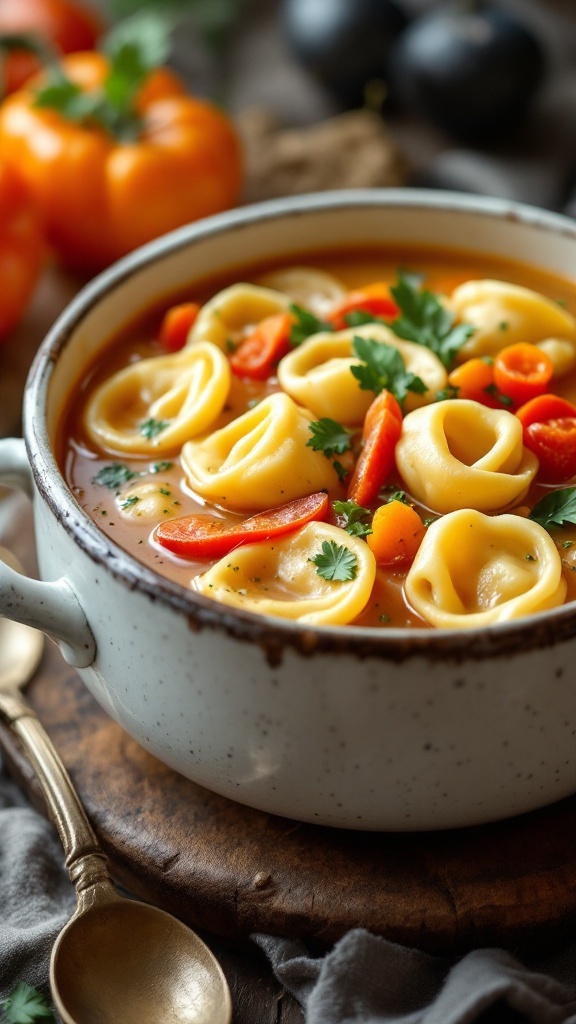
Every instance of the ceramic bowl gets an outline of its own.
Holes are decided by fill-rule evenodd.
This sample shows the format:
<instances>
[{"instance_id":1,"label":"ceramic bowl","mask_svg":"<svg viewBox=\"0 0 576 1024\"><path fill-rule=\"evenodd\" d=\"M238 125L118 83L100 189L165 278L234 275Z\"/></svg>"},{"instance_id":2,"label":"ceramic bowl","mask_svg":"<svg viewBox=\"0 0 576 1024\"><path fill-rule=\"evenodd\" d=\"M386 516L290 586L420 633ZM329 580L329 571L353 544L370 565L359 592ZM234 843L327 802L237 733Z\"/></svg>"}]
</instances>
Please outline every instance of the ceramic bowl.
<instances>
[{"instance_id":1,"label":"ceramic bowl","mask_svg":"<svg viewBox=\"0 0 576 1024\"><path fill-rule=\"evenodd\" d=\"M68 393L113 332L157 299L233 265L322 248L397 243L449 246L528 262L563 276L576 265L576 224L559 216L501 201L408 189L330 193L270 202L220 215L177 231L129 255L85 287L56 322L37 354L26 389L23 438L0 442L0 481L31 494L41 581L25 579L4 566L0 572L0 613L38 626L54 637L97 701L143 748L205 788L267 812L328 826L368 830L429 830L474 825L530 811L576 792L576 605L478 631L415 630L307 627L222 607L156 575L114 545L82 511L59 471L52 449L56 426Z\"/></svg>"}]
</instances>

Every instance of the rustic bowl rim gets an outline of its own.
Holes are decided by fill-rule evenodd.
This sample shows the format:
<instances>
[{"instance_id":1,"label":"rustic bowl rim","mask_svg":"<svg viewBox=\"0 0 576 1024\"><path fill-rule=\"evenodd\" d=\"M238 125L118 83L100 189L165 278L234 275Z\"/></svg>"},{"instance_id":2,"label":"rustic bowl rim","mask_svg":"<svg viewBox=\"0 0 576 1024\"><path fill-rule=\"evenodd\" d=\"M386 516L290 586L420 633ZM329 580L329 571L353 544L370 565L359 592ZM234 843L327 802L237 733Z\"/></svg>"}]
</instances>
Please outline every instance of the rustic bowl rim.
<instances>
[{"instance_id":1,"label":"rustic bowl rim","mask_svg":"<svg viewBox=\"0 0 576 1024\"><path fill-rule=\"evenodd\" d=\"M519 202L448 191L437 192L412 188L389 188L330 191L255 203L206 218L159 237L111 265L81 288L55 321L39 347L28 376L23 403L24 434L27 453L38 492L79 548L97 565L131 590L135 590L187 617L190 629L223 631L237 639L262 646L270 660L277 660L287 646L306 656L326 652L401 662L414 657L455 664L514 654L568 642L576 636L576 602L511 622L494 624L481 630L389 627L381 632L369 627L333 626L309 626L221 605L157 574L154 570L142 564L103 533L77 502L58 466L47 436L46 415L49 382L56 361L80 322L102 298L156 260L203 239L270 219L369 206L388 206L469 214L521 223L576 240L576 223L564 216Z\"/></svg>"}]
</instances>

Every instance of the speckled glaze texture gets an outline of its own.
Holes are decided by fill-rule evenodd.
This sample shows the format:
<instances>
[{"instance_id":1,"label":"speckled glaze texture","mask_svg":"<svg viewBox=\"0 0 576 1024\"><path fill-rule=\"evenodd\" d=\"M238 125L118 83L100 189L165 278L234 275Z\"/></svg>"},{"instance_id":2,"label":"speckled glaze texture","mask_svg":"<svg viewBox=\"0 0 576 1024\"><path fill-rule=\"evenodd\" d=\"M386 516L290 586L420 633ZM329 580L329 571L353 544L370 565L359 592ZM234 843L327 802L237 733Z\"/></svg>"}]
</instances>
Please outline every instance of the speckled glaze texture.
<instances>
[{"instance_id":1,"label":"speckled glaze texture","mask_svg":"<svg viewBox=\"0 0 576 1024\"><path fill-rule=\"evenodd\" d=\"M235 800L266 811L313 823L356 829L387 830L445 829L496 820L542 806L576 792L576 609L571 606L478 633L325 628L313 630L226 609L159 578L113 545L82 512L59 474L50 448L54 426L67 391L111 332L154 299L187 282L241 262L241 253L255 259L332 245L395 242L453 245L528 261L560 274L576 264L576 227L568 220L511 204L453 195L389 190L330 194L269 203L224 215L174 233L118 263L86 288L57 322L37 356L27 388L25 434L33 482L0 445L0 480L33 490L41 583L15 580L0 569L0 612L41 624L43 605L50 605L56 580L63 595L58 621L45 623L102 707L147 750L195 782Z\"/></svg>"}]
</instances>

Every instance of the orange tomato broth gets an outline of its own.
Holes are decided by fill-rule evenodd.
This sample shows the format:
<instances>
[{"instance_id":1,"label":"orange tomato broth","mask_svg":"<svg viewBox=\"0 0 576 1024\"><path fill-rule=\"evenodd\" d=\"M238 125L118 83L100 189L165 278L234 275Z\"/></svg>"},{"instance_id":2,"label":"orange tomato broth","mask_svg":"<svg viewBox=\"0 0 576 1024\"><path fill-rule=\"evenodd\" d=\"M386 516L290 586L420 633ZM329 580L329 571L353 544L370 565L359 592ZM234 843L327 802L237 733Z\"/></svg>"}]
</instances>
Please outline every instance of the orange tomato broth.
<instances>
[{"instance_id":1,"label":"orange tomato broth","mask_svg":"<svg viewBox=\"0 0 576 1024\"><path fill-rule=\"evenodd\" d=\"M142 524L136 519L124 520L117 507L115 492L93 482L99 470L113 462L121 462L138 473L154 462L165 462L169 457L134 456L97 449L87 435L82 422L82 410L91 392L112 374L137 359L165 353L157 339L162 316L170 306L183 301L205 302L223 288L239 281L254 283L262 273L288 266L305 265L335 274L350 290L377 280L395 282L399 267L420 273L428 290L449 295L457 285L471 279L492 278L528 287L558 302L576 317L576 284L522 264L462 251L394 247L390 248L307 253L284 260L236 268L166 298L111 337L107 347L74 390L58 428L56 455L65 479L82 508L109 538L131 553L139 561L187 588L192 578L210 567L214 562L183 561L151 541L153 527L147 518ZM380 628L429 626L405 602L402 585L409 567L379 567L370 603L353 624ZM182 485L183 474L176 451L169 459L172 467L154 476L166 497L164 515L169 519L199 511L210 512L210 506L196 501ZM211 429L216 430L247 410L248 403L278 389L276 378L263 383L233 376L231 392L225 410ZM566 601L576 600L576 526L553 530L561 555L568 588ZM553 390L576 404L576 371L555 383ZM549 489L535 484L522 505L532 507ZM398 475L388 481L389 490L405 489ZM238 523L238 515L218 508L218 513ZM432 514L415 504L424 519ZM568 541L574 541L574 547L565 547Z\"/></svg>"}]
</instances>

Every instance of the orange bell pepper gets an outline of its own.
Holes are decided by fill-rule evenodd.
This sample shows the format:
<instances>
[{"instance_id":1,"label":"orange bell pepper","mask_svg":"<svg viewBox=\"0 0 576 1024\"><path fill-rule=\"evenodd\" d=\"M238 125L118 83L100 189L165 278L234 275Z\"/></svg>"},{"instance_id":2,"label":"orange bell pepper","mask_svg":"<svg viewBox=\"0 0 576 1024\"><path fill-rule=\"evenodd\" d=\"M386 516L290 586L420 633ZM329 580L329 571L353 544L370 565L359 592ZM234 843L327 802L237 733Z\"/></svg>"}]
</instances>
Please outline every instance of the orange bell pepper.
<instances>
[{"instance_id":1,"label":"orange bell pepper","mask_svg":"<svg viewBox=\"0 0 576 1024\"><path fill-rule=\"evenodd\" d=\"M426 528L414 507L395 498L377 509L372 520L372 533L367 536L367 543L374 555L378 564L385 565L412 562L425 535Z\"/></svg>"},{"instance_id":2,"label":"orange bell pepper","mask_svg":"<svg viewBox=\"0 0 576 1024\"><path fill-rule=\"evenodd\" d=\"M349 292L342 297L332 308L326 317L327 322L331 324L335 330L343 330L348 326L346 318L349 314L356 312L363 312L389 321L398 315L399 310L390 293L390 286L384 282L375 282Z\"/></svg>"},{"instance_id":3,"label":"orange bell pepper","mask_svg":"<svg viewBox=\"0 0 576 1024\"><path fill-rule=\"evenodd\" d=\"M290 349L290 332L294 318L288 313L278 313L265 318L257 325L249 336L244 339L230 358L231 369L237 376L257 380L266 380L275 370L279 361Z\"/></svg>"},{"instance_id":4,"label":"orange bell pepper","mask_svg":"<svg viewBox=\"0 0 576 1024\"><path fill-rule=\"evenodd\" d=\"M15 170L0 163L0 342L14 328L22 316L32 295L44 262L45 246L38 212L26 186Z\"/></svg>"},{"instance_id":5,"label":"orange bell pepper","mask_svg":"<svg viewBox=\"0 0 576 1024\"><path fill-rule=\"evenodd\" d=\"M185 346L189 332L196 320L201 307L197 302L186 302L170 307L163 316L159 332L159 340L163 348L168 352L173 353L180 350Z\"/></svg>"},{"instance_id":6,"label":"orange bell pepper","mask_svg":"<svg viewBox=\"0 0 576 1024\"><path fill-rule=\"evenodd\" d=\"M66 56L60 64L66 85L56 81L52 89L38 96L39 79L8 97L0 107L0 158L20 170L41 207L47 238L67 266L94 271L169 230L231 206L238 200L243 178L240 145L232 122L212 104L187 95L183 83L165 67L151 70L139 84L128 110L105 107L105 118L97 107L110 74L111 61L100 53L87 51ZM94 104L88 113L82 111L82 101ZM71 98L65 109L58 104Z\"/></svg>"}]
</instances>

